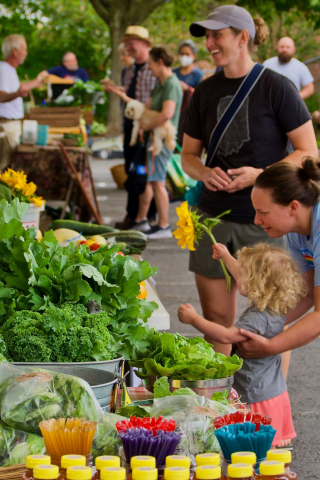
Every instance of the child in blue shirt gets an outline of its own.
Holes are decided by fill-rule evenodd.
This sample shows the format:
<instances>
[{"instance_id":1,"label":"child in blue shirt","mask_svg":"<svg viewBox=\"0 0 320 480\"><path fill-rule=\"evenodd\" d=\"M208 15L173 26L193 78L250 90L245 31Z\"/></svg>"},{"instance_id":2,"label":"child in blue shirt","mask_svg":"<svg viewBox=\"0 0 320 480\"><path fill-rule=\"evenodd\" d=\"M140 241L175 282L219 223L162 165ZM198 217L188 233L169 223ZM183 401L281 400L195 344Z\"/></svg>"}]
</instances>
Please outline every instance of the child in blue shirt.
<instances>
[{"instance_id":1,"label":"child in blue shirt","mask_svg":"<svg viewBox=\"0 0 320 480\"><path fill-rule=\"evenodd\" d=\"M262 335L266 338L271 338L282 332L285 324L287 311L295 307L300 297L304 292L303 281L293 260L281 248L262 243L252 247L245 247L237 253L237 261L223 244L215 244L213 258L217 259L222 258L237 284L238 289L243 296L247 297L251 304L234 326L228 328L202 318L190 304L180 305L178 312L179 321L190 324L213 340L225 344L241 342L247 338L238 331L242 328ZM234 376L234 387L240 396L242 401L250 404L250 408L253 413L269 414L272 418L272 425L277 431L273 444L275 446L287 446L296 435L294 429L286 383L283 376L281 366L281 354L267 357L255 359L249 359L243 358L243 366ZM240 353L236 350L237 355L241 357Z\"/></svg>"}]
</instances>

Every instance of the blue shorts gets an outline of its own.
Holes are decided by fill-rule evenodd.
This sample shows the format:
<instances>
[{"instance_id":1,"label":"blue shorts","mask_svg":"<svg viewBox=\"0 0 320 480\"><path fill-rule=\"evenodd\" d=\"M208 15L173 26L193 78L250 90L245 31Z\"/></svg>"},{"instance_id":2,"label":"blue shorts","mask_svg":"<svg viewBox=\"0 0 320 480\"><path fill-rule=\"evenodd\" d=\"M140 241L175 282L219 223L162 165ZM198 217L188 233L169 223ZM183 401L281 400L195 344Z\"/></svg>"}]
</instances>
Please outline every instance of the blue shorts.
<instances>
[{"instance_id":1,"label":"blue shorts","mask_svg":"<svg viewBox=\"0 0 320 480\"><path fill-rule=\"evenodd\" d=\"M164 144L163 147L159 154L155 157L153 162L152 157L152 152L148 151L147 150L148 172L149 172L147 180L148 182L157 181L161 182L165 182L166 175L167 165L172 153L172 150L169 150ZM148 146L147 148L149 148L149 144Z\"/></svg>"}]
</instances>

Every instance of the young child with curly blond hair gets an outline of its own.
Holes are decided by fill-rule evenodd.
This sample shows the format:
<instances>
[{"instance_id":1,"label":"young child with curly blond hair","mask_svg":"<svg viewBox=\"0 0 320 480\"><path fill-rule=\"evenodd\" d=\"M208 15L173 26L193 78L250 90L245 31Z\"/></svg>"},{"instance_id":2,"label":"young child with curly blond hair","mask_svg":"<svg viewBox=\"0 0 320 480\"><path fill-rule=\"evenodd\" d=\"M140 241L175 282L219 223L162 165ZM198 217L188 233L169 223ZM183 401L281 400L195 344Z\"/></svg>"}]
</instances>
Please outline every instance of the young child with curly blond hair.
<instances>
[{"instance_id":1,"label":"young child with curly blond hair","mask_svg":"<svg viewBox=\"0 0 320 480\"><path fill-rule=\"evenodd\" d=\"M242 328L264 336L269 339L283 331L288 310L295 307L300 297L305 294L303 281L293 260L281 248L262 243L255 246L242 248L237 254L237 260L232 256L224 245L220 244L214 245L213 259L222 259L235 280L240 293L249 299L251 305L242 314L236 324L229 328L225 327L202 318L190 304L180 305L178 312L179 320L183 323L190 324L207 336L218 342L225 344L235 344L247 339L239 332ZM242 401L249 404L253 413L269 414L272 418L272 425L277 431L274 441L272 446L286 446L296 437L291 414L291 408L286 385L281 368L281 354L275 356L253 359L243 358L243 367L234 374L234 387L240 396ZM241 357L240 353L236 349L235 354Z\"/></svg>"}]
</instances>

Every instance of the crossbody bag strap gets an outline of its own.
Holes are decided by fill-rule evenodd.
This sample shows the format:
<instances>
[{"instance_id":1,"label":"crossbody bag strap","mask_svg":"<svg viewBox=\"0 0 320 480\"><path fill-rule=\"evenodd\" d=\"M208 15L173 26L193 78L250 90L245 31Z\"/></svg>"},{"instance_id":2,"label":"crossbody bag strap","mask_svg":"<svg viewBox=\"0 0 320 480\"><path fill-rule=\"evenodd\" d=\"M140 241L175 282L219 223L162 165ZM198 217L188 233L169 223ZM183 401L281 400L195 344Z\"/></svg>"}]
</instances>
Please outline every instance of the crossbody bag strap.
<instances>
[{"instance_id":1,"label":"crossbody bag strap","mask_svg":"<svg viewBox=\"0 0 320 480\"><path fill-rule=\"evenodd\" d=\"M260 64L256 63L244 79L224 112L212 132L210 139L206 164L209 168L211 164L221 141L226 131L239 110L264 71L265 67Z\"/></svg>"}]
</instances>

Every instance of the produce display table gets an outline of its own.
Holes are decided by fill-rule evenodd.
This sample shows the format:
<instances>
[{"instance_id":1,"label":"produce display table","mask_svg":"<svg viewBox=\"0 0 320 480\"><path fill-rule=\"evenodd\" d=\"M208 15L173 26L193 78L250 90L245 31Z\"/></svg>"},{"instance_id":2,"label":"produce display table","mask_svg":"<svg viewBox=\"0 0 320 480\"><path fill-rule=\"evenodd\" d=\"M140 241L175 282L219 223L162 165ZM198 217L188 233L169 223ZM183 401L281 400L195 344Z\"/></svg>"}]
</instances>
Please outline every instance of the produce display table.
<instances>
[{"instance_id":1,"label":"produce display table","mask_svg":"<svg viewBox=\"0 0 320 480\"><path fill-rule=\"evenodd\" d=\"M28 181L33 182L37 185L37 195L41 196L48 201L55 200L66 201L71 204L76 208L75 212L78 220L86 222L94 219L91 212L79 187L70 175L70 171L59 147L60 146L46 146L19 145L13 157L11 168L15 170L23 170L28 177ZM66 147L68 154L80 177L82 183L90 199L97 205L96 196L87 153L85 147Z\"/></svg>"},{"instance_id":2,"label":"produce display table","mask_svg":"<svg viewBox=\"0 0 320 480\"><path fill-rule=\"evenodd\" d=\"M128 394L132 402L140 400L144 400L153 399L153 393L149 392L146 388L142 387L127 387ZM122 389L119 389L118 391L116 405L116 411L121 407L122 393Z\"/></svg>"}]
</instances>

